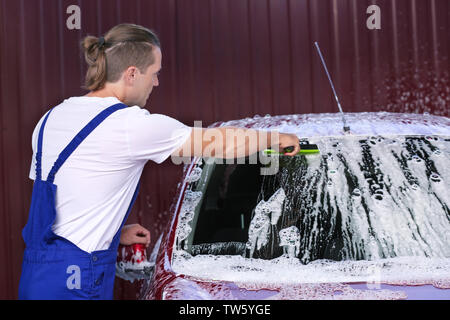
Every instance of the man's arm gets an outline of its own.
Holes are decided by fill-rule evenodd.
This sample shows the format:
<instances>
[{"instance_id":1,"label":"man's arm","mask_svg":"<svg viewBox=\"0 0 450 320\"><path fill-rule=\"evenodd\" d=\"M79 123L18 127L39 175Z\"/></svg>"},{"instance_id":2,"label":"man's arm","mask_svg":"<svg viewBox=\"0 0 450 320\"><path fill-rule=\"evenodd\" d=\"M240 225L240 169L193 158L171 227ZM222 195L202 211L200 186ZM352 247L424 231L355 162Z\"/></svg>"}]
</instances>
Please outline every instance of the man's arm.
<instances>
[{"instance_id":1,"label":"man's arm","mask_svg":"<svg viewBox=\"0 0 450 320\"><path fill-rule=\"evenodd\" d=\"M247 156L270 147L271 149L282 150L288 147L294 147L293 151L285 154L291 156L296 154L300 151L299 140L297 136L293 134L285 134L274 131L265 131L232 127L208 128L196 128L194 127L188 140L177 150L171 155L181 157L198 157L233 158L239 158Z\"/></svg>"}]
</instances>

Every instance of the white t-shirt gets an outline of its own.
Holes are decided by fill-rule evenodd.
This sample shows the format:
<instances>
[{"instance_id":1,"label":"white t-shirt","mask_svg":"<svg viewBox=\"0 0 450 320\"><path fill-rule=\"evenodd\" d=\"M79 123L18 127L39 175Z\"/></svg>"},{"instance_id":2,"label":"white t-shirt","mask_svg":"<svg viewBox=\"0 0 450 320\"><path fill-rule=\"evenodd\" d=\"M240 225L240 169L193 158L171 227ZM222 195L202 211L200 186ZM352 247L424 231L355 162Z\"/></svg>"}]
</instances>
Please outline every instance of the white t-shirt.
<instances>
[{"instance_id":1,"label":"white t-shirt","mask_svg":"<svg viewBox=\"0 0 450 320\"><path fill-rule=\"evenodd\" d=\"M108 249L125 216L145 164L149 159L159 164L165 160L189 138L192 128L172 118L159 114L151 114L145 109L134 106L122 109L113 113L94 129L70 156L55 175L54 183L57 187L56 196L56 219L52 228L54 233L67 239L86 252ZM73 97L65 100L51 112L44 128L42 151L42 180L46 180L53 164L61 152L84 126L103 110L121 101L113 97L104 98L92 97ZM34 180L38 137L44 114L34 129L32 140L33 155L29 178Z\"/></svg>"}]
</instances>

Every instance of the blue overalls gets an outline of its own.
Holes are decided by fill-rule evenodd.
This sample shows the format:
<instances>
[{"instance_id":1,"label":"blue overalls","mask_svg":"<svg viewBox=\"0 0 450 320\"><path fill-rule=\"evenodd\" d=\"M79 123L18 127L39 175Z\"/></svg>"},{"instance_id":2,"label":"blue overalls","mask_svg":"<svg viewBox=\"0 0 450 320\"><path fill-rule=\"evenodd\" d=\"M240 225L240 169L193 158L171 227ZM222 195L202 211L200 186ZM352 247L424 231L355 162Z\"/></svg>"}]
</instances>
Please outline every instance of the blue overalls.
<instances>
[{"instance_id":1,"label":"blue overalls","mask_svg":"<svg viewBox=\"0 0 450 320\"><path fill-rule=\"evenodd\" d=\"M41 180L41 167L43 132L48 117L53 109L46 116L40 128L38 140L38 147L36 155L36 178L34 183L28 221L23 230L22 235L26 245L23 261L19 289L19 299L112 299L115 275L115 265L121 230L130 212L138 193L140 183L138 183L129 207L120 227L107 250L101 250L90 253L82 250L68 240L53 233L52 228L56 215L55 203L57 187L53 182L56 174L65 161L87 136L104 120L114 112L127 106L123 104L117 104L103 110L80 131L60 154L53 166L46 181Z\"/></svg>"}]
</instances>

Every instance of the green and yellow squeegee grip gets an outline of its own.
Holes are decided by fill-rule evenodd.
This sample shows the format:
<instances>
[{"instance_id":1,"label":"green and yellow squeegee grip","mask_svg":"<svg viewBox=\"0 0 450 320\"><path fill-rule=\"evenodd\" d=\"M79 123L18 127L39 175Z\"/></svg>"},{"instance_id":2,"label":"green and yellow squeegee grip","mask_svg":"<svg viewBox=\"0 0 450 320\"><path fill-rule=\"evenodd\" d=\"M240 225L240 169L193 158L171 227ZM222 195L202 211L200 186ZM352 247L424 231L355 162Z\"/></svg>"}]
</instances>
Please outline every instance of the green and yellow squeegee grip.
<instances>
[{"instance_id":1,"label":"green and yellow squeegee grip","mask_svg":"<svg viewBox=\"0 0 450 320\"><path fill-rule=\"evenodd\" d=\"M296 154L299 155L317 154L320 153L320 152L317 145L315 144L311 144L307 143L309 144L300 144L300 151ZM265 149L263 152L267 155L284 155L284 153L278 152L274 150L270 149ZM285 152L288 153L292 151L293 147L289 147L284 149Z\"/></svg>"}]
</instances>

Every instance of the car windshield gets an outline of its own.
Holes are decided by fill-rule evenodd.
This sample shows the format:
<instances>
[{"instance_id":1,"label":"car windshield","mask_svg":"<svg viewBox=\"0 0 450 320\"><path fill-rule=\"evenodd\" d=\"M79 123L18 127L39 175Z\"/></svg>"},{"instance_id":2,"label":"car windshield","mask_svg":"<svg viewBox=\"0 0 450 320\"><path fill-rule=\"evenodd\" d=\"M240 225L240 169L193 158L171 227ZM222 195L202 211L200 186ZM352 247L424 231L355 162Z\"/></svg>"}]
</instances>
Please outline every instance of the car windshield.
<instances>
[{"instance_id":1,"label":"car windshield","mask_svg":"<svg viewBox=\"0 0 450 320\"><path fill-rule=\"evenodd\" d=\"M191 180L180 215L177 232L177 252L200 261L204 257L231 260L229 268L235 270L257 268L264 269L267 262L289 261L299 267L319 264L331 270L335 265L340 271L351 263L370 261L397 261L398 270L412 264L419 268L435 271L444 267L448 275L450 252L450 195L449 191L450 171L450 138L439 136L379 136L373 137L348 135L343 137L324 137L309 140L319 146L320 154L293 157L273 156L271 161L277 161L278 169L275 174L263 175L261 170L264 166L259 162L255 164L243 163L221 164L200 162L190 176ZM352 280L345 272L344 280Z\"/></svg>"}]
</instances>

